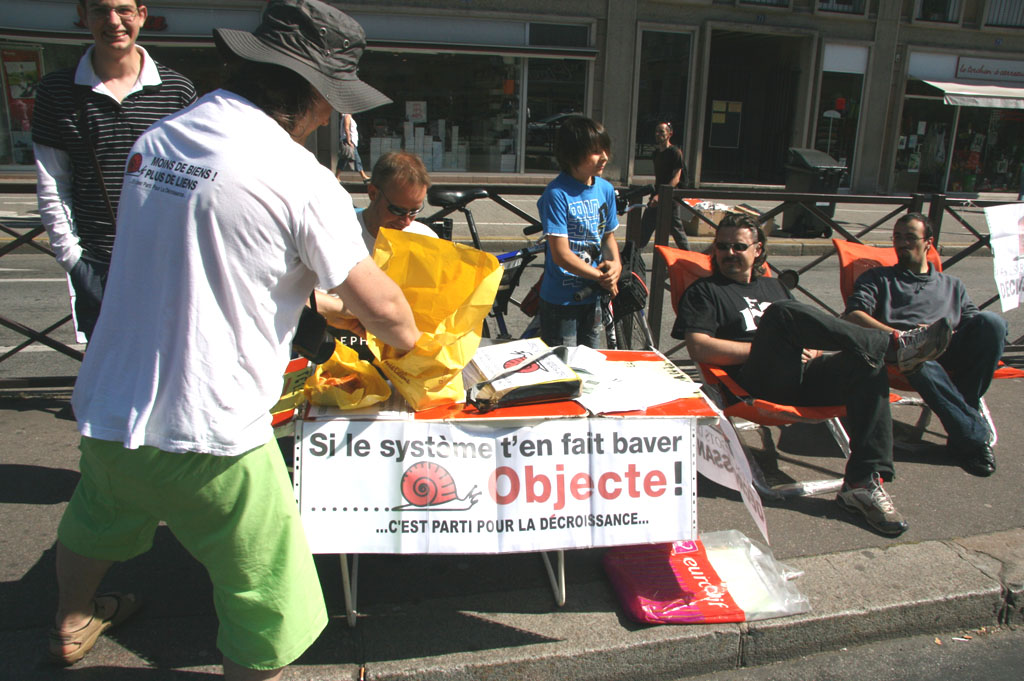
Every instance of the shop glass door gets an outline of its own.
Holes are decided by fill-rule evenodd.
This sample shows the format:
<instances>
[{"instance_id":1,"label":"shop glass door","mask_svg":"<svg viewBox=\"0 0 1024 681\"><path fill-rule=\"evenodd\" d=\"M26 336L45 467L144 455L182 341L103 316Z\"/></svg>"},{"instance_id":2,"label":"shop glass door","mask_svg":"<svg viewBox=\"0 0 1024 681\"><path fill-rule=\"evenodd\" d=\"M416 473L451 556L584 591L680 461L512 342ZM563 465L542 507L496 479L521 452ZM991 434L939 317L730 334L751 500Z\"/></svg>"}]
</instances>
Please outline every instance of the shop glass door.
<instances>
[{"instance_id":1,"label":"shop glass door","mask_svg":"<svg viewBox=\"0 0 1024 681\"><path fill-rule=\"evenodd\" d=\"M953 130L955 108L945 105L942 100L909 98L905 101L897 147L894 182L894 191L910 193L917 192L942 192Z\"/></svg>"}]
</instances>

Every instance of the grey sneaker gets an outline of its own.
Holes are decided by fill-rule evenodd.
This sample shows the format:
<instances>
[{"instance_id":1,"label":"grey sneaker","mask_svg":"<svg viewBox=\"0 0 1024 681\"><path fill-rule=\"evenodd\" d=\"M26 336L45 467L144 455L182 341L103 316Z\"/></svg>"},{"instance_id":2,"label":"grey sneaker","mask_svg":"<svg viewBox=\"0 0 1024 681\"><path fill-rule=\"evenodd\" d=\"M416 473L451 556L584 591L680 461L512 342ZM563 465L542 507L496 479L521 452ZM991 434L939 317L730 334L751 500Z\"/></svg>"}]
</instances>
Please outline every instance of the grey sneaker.
<instances>
[{"instance_id":1,"label":"grey sneaker","mask_svg":"<svg viewBox=\"0 0 1024 681\"><path fill-rule=\"evenodd\" d=\"M882 480L878 474L874 473L871 480L866 487L857 487L849 488L845 484L837 495L836 500L839 506L845 511L862 516L872 528L883 534L890 536L898 536L908 529L908 525L904 520L902 516L895 508L891 498L882 486Z\"/></svg>"},{"instance_id":2,"label":"grey sneaker","mask_svg":"<svg viewBox=\"0 0 1024 681\"><path fill-rule=\"evenodd\" d=\"M943 318L926 327L919 327L901 332L900 336L895 339L895 346L886 355L886 361L891 364L895 364L901 372L910 373L917 369L922 363L936 358L943 354L948 346L952 336L952 329L948 320Z\"/></svg>"}]
</instances>

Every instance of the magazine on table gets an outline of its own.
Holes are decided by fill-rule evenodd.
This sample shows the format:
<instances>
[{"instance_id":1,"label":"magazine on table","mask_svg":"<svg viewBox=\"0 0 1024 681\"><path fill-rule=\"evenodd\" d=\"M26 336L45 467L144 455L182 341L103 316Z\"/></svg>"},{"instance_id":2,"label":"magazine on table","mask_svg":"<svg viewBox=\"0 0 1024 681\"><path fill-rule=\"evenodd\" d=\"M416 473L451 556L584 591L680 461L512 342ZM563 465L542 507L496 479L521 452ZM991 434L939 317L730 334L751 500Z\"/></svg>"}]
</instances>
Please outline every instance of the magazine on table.
<instances>
[{"instance_id":1,"label":"magazine on table","mask_svg":"<svg viewBox=\"0 0 1024 681\"><path fill-rule=\"evenodd\" d=\"M582 379L566 364L567 348L560 346L552 349L537 337L488 346L481 346L463 372L463 379L467 389L466 402L481 411L512 405L571 399L579 395Z\"/></svg>"}]
</instances>

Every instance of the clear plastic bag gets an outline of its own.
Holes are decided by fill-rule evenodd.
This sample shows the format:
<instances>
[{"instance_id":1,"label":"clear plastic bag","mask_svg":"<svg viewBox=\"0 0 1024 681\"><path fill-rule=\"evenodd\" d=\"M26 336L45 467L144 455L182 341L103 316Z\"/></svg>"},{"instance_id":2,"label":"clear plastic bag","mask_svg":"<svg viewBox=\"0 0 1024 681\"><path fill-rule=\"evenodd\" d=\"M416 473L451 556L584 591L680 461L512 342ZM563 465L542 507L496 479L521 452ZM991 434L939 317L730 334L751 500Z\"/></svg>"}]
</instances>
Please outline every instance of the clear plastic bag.
<instances>
[{"instance_id":1,"label":"clear plastic bag","mask_svg":"<svg viewBox=\"0 0 1024 681\"><path fill-rule=\"evenodd\" d=\"M628 615L636 621L644 623L715 623L751 621L791 615L810 611L809 602L791 581L803 573L775 560L770 550L735 530L702 534L700 540L613 548L605 554L604 567Z\"/></svg>"}]
</instances>

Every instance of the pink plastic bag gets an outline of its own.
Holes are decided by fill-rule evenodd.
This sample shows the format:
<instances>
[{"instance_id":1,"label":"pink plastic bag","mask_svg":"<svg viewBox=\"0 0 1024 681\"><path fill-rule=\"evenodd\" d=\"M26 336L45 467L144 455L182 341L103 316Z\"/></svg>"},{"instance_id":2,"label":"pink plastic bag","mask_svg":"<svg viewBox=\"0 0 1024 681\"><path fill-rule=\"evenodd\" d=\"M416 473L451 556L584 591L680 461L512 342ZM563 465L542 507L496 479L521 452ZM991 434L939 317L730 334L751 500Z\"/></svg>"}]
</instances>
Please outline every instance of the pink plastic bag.
<instances>
[{"instance_id":1,"label":"pink plastic bag","mask_svg":"<svg viewBox=\"0 0 1024 681\"><path fill-rule=\"evenodd\" d=\"M774 560L769 550L753 542L736 530L702 535L701 540L611 548L604 556L604 567L630 619L643 623L715 623L748 621L801 613L810 610L808 601L789 580L801 574Z\"/></svg>"}]
</instances>

